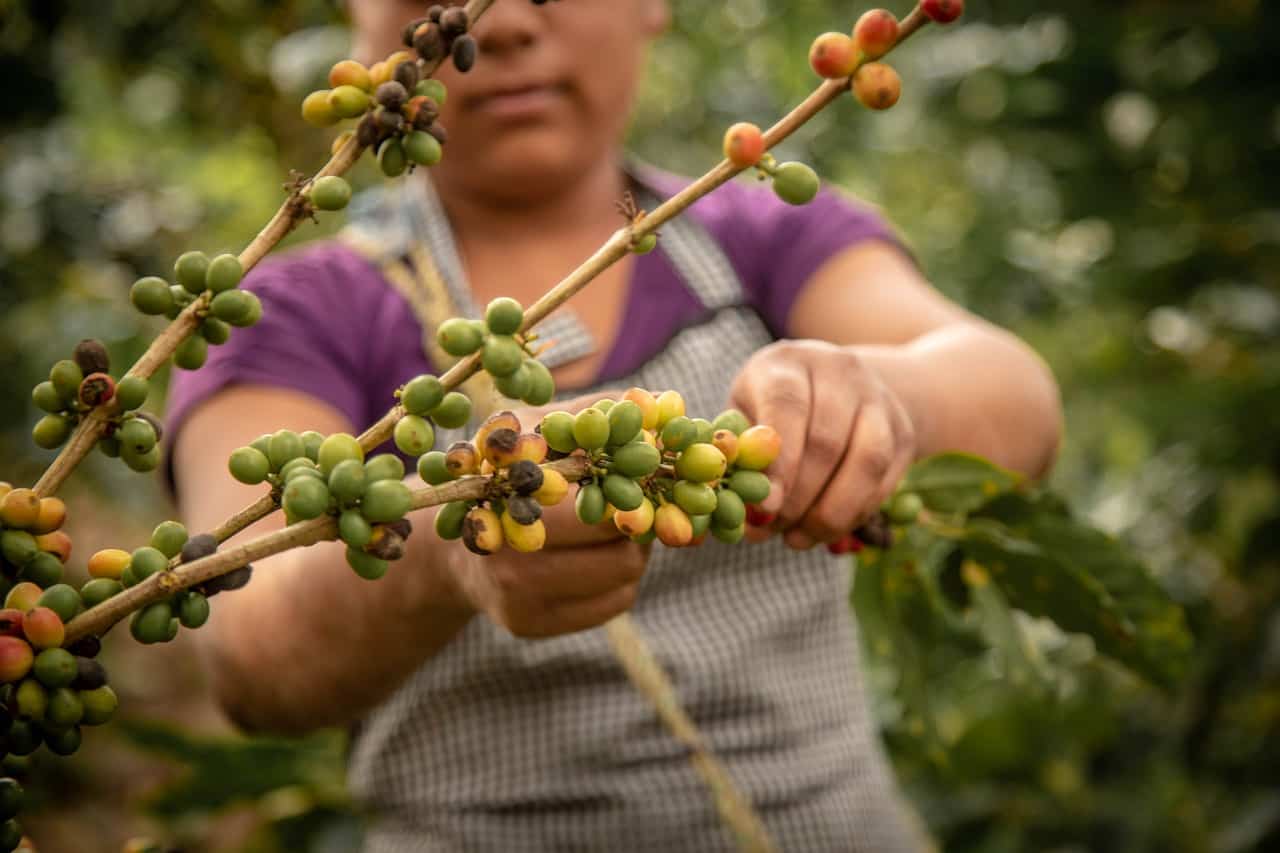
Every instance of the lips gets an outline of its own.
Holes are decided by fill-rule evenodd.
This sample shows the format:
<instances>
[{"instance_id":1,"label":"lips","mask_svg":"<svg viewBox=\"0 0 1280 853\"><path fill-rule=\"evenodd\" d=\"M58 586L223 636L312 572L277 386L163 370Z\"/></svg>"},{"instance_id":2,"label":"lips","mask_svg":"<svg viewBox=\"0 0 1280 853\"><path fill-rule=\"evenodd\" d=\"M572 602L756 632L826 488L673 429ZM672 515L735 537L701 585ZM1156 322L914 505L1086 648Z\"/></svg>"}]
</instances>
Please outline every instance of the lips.
<instances>
[{"instance_id":1,"label":"lips","mask_svg":"<svg viewBox=\"0 0 1280 853\"><path fill-rule=\"evenodd\" d=\"M567 92L567 86L556 82L536 83L525 82L504 86L499 86L473 96L466 101L469 110L504 120L513 120L535 118L552 109L561 102Z\"/></svg>"}]
</instances>

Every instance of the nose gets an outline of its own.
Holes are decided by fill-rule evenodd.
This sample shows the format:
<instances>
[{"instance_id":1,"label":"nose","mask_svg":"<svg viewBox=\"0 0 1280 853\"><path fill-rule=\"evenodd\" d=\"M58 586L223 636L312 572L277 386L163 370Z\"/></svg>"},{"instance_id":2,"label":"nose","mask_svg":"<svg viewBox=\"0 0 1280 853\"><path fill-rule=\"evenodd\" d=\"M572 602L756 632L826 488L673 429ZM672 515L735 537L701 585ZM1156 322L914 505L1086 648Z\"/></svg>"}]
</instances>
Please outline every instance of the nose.
<instances>
[{"instance_id":1,"label":"nose","mask_svg":"<svg viewBox=\"0 0 1280 853\"><path fill-rule=\"evenodd\" d=\"M501 55L521 51L535 44L545 31L546 21L544 15L538 6L525 0L503 2L499 0L491 5L472 33L476 39L481 52L491 55Z\"/></svg>"}]
</instances>

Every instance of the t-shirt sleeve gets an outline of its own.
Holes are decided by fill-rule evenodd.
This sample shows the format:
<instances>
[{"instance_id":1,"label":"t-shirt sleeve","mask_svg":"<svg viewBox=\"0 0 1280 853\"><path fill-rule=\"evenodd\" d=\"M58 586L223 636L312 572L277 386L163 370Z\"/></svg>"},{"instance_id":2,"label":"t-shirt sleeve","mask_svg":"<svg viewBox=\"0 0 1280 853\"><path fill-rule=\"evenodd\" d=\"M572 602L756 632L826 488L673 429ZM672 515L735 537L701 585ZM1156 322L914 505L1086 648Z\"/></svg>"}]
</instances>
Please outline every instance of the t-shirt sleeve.
<instances>
[{"instance_id":1,"label":"t-shirt sleeve","mask_svg":"<svg viewBox=\"0 0 1280 853\"><path fill-rule=\"evenodd\" d=\"M717 208L708 212L720 240L748 292L748 298L777 337L785 336L789 314L802 289L825 262L844 250L869 240L883 241L910 255L892 227L874 208L827 186L808 205L794 206L779 200L767 185L748 186L735 181L707 198L717 198Z\"/></svg>"},{"instance_id":2,"label":"t-shirt sleeve","mask_svg":"<svg viewBox=\"0 0 1280 853\"><path fill-rule=\"evenodd\" d=\"M375 269L355 253L334 243L320 243L264 261L247 275L241 286L259 296L263 306L262 318L254 327L234 329L228 344L210 348L206 365L197 371L173 370L167 407L167 439L170 446L193 409L219 391L234 385L255 384L297 390L330 404L358 428L367 420L366 375L368 363L367 346L374 321L368 289L358 283L378 276Z\"/></svg>"}]
</instances>

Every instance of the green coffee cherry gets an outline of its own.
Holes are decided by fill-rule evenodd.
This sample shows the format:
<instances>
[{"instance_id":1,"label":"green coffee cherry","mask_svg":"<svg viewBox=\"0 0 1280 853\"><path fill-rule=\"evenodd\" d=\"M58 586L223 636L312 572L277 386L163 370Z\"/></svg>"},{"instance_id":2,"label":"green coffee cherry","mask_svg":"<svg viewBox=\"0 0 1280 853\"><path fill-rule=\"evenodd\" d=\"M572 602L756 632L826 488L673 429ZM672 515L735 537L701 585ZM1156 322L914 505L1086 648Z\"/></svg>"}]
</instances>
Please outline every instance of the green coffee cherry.
<instances>
[{"instance_id":1,"label":"green coffee cherry","mask_svg":"<svg viewBox=\"0 0 1280 853\"><path fill-rule=\"evenodd\" d=\"M805 205L817 195L820 183L817 174L808 165L797 162L786 162L778 165L773 174L773 188L777 196L787 203L794 205Z\"/></svg>"},{"instance_id":2,"label":"green coffee cherry","mask_svg":"<svg viewBox=\"0 0 1280 853\"><path fill-rule=\"evenodd\" d=\"M437 514L435 520L435 529L438 536L445 540L456 540L462 537L463 524L471 506L468 501L453 501L444 505Z\"/></svg>"},{"instance_id":3,"label":"green coffee cherry","mask_svg":"<svg viewBox=\"0 0 1280 853\"><path fill-rule=\"evenodd\" d=\"M483 330L476 327L472 322L462 318L455 317L442 322L437 330L437 342L447 354L457 357L463 357L471 354L480 349L484 341Z\"/></svg>"},{"instance_id":4,"label":"green coffee cherry","mask_svg":"<svg viewBox=\"0 0 1280 853\"><path fill-rule=\"evenodd\" d=\"M529 375L529 383L528 388L522 398L525 403L534 406L543 406L550 402L555 394L556 388L554 380L548 368L542 362L530 358L525 360L524 365Z\"/></svg>"},{"instance_id":5,"label":"green coffee cherry","mask_svg":"<svg viewBox=\"0 0 1280 853\"><path fill-rule=\"evenodd\" d=\"M191 335L182 342L175 351L173 358L175 365L180 368L194 371L202 367L207 359L208 349L208 343L204 338L198 335Z\"/></svg>"},{"instance_id":6,"label":"green coffee cherry","mask_svg":"<svg viewBox=\"0 0 1280 853\"><path fill-rule=\"evenodd\" d=\"M84 704L85 710L84 715L81 721L82 725L96 726L108 722L114 715L118 707L118 699L113 689L108 684L94 689L81 691L80 696Z\"/></svg>"},{"instance_id":7,"label":"green coffee cherry","mask_svg":"<svg viewBox=\"0 0 1280 853\"><path fill-rule=\"evenodd\" d=\"M530 375L527 365L530 360L526 358L519 368L513 374L495 379L495 387L502 395L511 399L523 399L530 387Z\"/></svg>"},{"instance_id":8,"label":"green coffee cherry","mask_svg":"<svg viewBox=\"0 0 1280 853\"><path fill-rule=\"evenodd\" d=\"M135 308L142 313L149 315L165 315L174 309L175 302L168 283L159 277L149 276L137 280L131 288L130 299Z\"/></svg>"},{"instance_id":9,"label":"green coffee cherry","mask_svg":"<svg viewBox=\"0 0 1280 853\"><path fill-rule=\"evenodd\" d=\"M270 463L267 457L255 448L246 446L238 449L231 454L229 461L229 470L233 477L240 482L250 485L257 485L263 483L270 472Z\"/></svg>"},{"instance_id":10,"label":"green coffee cherry","mask_svg":"<svg viewBox=\"0 0 1280 853\"><path fill-rule=\"evenodd\" d=\"M608 446L617 446L626 444L634 440L639 436L643 422L643 413L638 404L630 400L624 400L616 403L608 411L610 430L608 441Z\"/></svg>"},{"instance_id":11,"label":"green coffee cherry","mask_svg":"<svg viewBox=\"0 0 1280 853\"><path fill-rule=\"evenodd\" d=\"M748 470L737 470L728 478L728 487L746 503L751 504L758 504L762 502L768 497L770 490L770 483L768 477L761 472Z\"/></svg>"},{"instance_id":12,"label":"green coffee cherry","mask_svg":"<svg viewBox=\"0 0 1280 853\"><path fill-rule=\"evenodd\" d=\"M288 462L294 459L305 456L305 448L299 435L293 431L282 429L272 435L269 444L268 457L273 469L278 471Z\"/></svg>"},{"instance_id":13,"label":"green coffee cherry","mask_svg":"<svg viewBox=\"0 0 1280 853\"><path fill-rule=\"evenodd\" d=\"M136 581L141 582L151 575L164 571L167 567L169 558L157 548L149 546L144 546L133 550L129 567Z\"/></svg>"},{"instance_id":14,"label":"green coffee cherry","mask_svg":"<svg viewBox=\"0 0 1280 853\"><path fill-rule=\"evenodd\" d=\"M405 153L410 160L420 165L430 167L439 163L443 155L443 149L439 141L425 131L416 130L409 133L404 142Z\"/></svg>"},{"instance_id":15,"label":"green coffee cherry","mask_svg":"<svg viewBox=\"0 0 1280 853\"><path fill-rule=\"evenodd\" d=\"M718 540L727 544L736 544L741 541L745 534L745 524L734 528L722 528L712 523L711 530L712 535Z\"/></svg>"},{"instance_id":16,"label":"green coffee cherry","mask_svg":"<svg viewBox=\"0 0 1280 853\"><path fill-rule=\"evenodd\" d=\"M115 397L121 411L130 411L138 409L146 400L149 394L149 381L141 376L129 375L122 378L117 384Z\"/></svg>"},{"instance_id":17,"label":"green coffee cherry","mask_svg":"<svg viewBox=\"0 0 1280 853\"><path fill-rule=\"evenodd\" d=\"M591 407L607 414L615 404L615 400L608 398L602 398L594 403Z\"/></svg>"},{"instance_id":18,"label":"green coffee cherry","mask_svg":"<svg viewBox=\"0 0 1280 853\"><path fill-rule=\"evenodd\" d=\"M351 505L360 499L364 493L368 481L365 466L359 459L346 459L334 466L328 477L328 489L333 496L341 505Z\"/></svg>"},{"instance_id":19,"label":"green coffee cherry","mask_svg":"<svg viewBox=\"0 0 1280 853\"><path fill-rule=\"evenodd\" d=\"M888 509L888 514L892 522L896 524L914 524L925 507L923 501L918 494L911 492L900 492L894 496Z\"/></svg>"},{"instance_id":20,"label":"green coffee cherry","mask_svg":"<svg viewBox=\"0 0 1280 853\"><path fill-rule=\"evenodd\" d=\"M406 455L417 457L430 450L434 444L434 431L430 423L423 418L416 415L405 415L397 421L393 434L395 444Z\"/></svg>"},{"instance_id":21,"label":"green coffee cherry","mask_svg":"<svg viewBox=\"0 0 1280 853\"><path fill-rule=\"evenodd\" d=\"M154 429L148 421L138 417L134 417L124 421L115 433L115 438L120 441L122 446L127 446L137 453L146 453L157 445L157 437Z\"/></svg>"},{"instance_id":22,"label":"green coffee cherry","mask_svg":"<svg viewBox=\"0 0 1280 853\"><path fill-rule=\"evenodd\" d=\"M715 510L717 505L717 496L715 491L710 487L702 483L696 483L684 480L676 481L673 490L673 496L676 504L690 516L710 514Z\"/></svg>"},{"instance_id":23,"label":"green coffee cherry","mask_svg":"<svg viewBox=\"0 0 1280 853\"><path fill-rule=\"evenodd\" d=\"M187 529L180 523L170 520L166 520L157 525L152 534L149 544L167 558L172 559L178 555L189 538Z\"/></svg>"},{"instance_id":24,"label":"green coffee cherry","mask_svg":"<svg viewBox=\"0 0 1280 853\"><path fill-rule=\"evenodd\" d=\"M518 301L509 297L500 297L491 301L486 308L485 317L485 325L492 334L501 335L513 335L518 332L523 321L523 308Z\"/></svg>"},{"instance_id":25,"label":"green coffee cherry","mask_svg":"<svg viewBox=\"0 0 1280 853\"><path fill-rule=\"evenodd\" d=\"M189 629L197 629L206 623L210 614L210 605L207 597L193 590L187 590L175 596L177 600L177 613L180 624Z\"/></svg>"},{"instance_id":26,"label":"green coffee cherry","mask_svg":"<svg viewBox=\"0 0 1280 853\"><path fill-rule=\"evenodd\" d=\"M21 566L31 560L39 550L33 535L26 531L18 530L3 530L0 534L0 552L9 564L15 566Z\"/></svg>"},{"instance_id":27,"label":"green coffee cherry","mask_svg":"<svg viewBox=\"0 0 1280 853\"><path fill-rule=\"evenodd\" d=\"M145 473L153 471L158 467L160 459L160 447L156 446L145 452L139 452L126 445L120 445L120 457L131 470L140 473Z\"/></svg>"},{"instance_id":28,"label":"green coffee cherry","mask_svg":"<svg viewBox=\"0 0 1280 853\"><path fill-rule=\"evenodd\" d=\"M395 521L401 518L410 510L412 503L412 495L407 486L398 480L385 479L369 483L361 502L361 511L367 520L376 523L386 523Z\"/></svg>"},{"instance_id":29,"label":"green coffee cherry","mask_svg":"<svg viewBox=\"0 0 1280 853\"><path fill-rule=\"evenodd\" d=\"M227 323L215 317L206 317L202 322L200 328L200 334L210 345L219 346L224 344L230 339L231 329Z\"/></svg>"},{"instance_id":30,"label":"green coffee cherry","mask_svg":"<svg viewBox=\"0 0 1280 853\"><path fill-rule=\"evenodd\" d=\"M55 414L61 412L66 406L52 382L47 380L38 384L33 388L32 399L35 405L46 412Z\"/></svg>"},{"instance_id":31,"label":"green coffee cherry","mask_svg":"<svg viewBox=\"0 0 1280 853\"><path fill-rule=\"evenodd\" d=\"M633 480L618 474L610 473L603 478L602 489L605 499L619 510L626 511L637 509L644 500L643 489Z\"/></svg>"},{"instance_id":32,"label":"green coffee cherry","mask_svg":"<svg viewBox=\"0 0 1280 853\"><path fill-rule=\"evenodd\" d=\"M692 422L696 430L696 443L708 444L712 444L714 435L714 429L710 421L700 418L693 418Z\"/></svg>"},{"instance_id":33,"label":"green coffee cherry","mask_svg":"<svg viewBox=\"0 0 1280 853\"><path fill-rule=\"evenodd\" d=\"M414 87L413 94L425 96L431 98L437 105L442 107L446 103L447 97L447 90L444 83L437 79L433 78L427 78L422 80Z\"/></svg>"},{"instance_id":34,"label":"green coffee cherry","mask_svg":"<svg viewBox=\"0 0 1280 853\"><path fill-rule=\"evenodd\" d=\"M657 246L658 238L655 233L650 233L644 235L633 241L629 248L631 252L638 255L642 255L650 253Z\"/></svg>"},{"instance_id":35,"label":"green coffee cherry","mask_svg":"<svg viewBox=\"0 0 1280 853\"><path fill-rule=\"evenodd\" d=\"M656 471L661 461L661 454L656 448L643 441L636 441L618 448L612 455L612 470L627 477L634 479L645 477Z\"/></svg>"},{"instance_id":36,"label":"green coffee cherry","mask_svg":"<svg viewBox=\"0 0 1280 853\"><path fill-rule=\"evenodd\" d=\"M325 514L328 509L331 494L326 484L316 477L297 477L288 481L282 496L282 505L286 512L295 518L303 520L313 519Z\"/></svg>"},{"instance_id":37,"label":"green coffee cherry","mask_svg":"<svg viewBox=\"0 0 1280 853\"><path fill-rule=\"evenodd\" d=\"M725 473L726 461L723 453L711 444L695 443L682 452L676 461L675 468L678 477L694 482L705 483L717 479Z\"/></svg>"},{"instance_id":38,"label":"green coffee cherry","mask_svg":"<svg viewBox=\"0 0 1280 853\"><path fill-rule=\"evenodd\" d=\"M570 413L562 411L556 411L546 415L541 422L541 432L549 447L558 452L567 454L578 448L574 433L575 417Z\"/></svg>"},{"instance_id":39,"label":"green coffee cherry","mask_svg":"<svg viewBox=\"0 0 1280 853\"><path fill-rule=\"evenodd\" d=\"M38 720L43 719L48 706L49 692L37 679L30 677L24 679L18 686L13 698L18 714L29 719Z\"/></svg>"},{"instance_id":40,"label":"green coffee cherry","mask_svg":"<svg viewBox=\"0 0 1280 853\"><path fill-rule=\"evenodd\" d=\"M575 512L579 520L584 524L593 525L603 521L606 510L606 501L601 487L593 482L580 487L575 502Z\"/></svg>"},{"instance_id":41,"label":"green coffee cherry","mask_svg":"<svg viewBox=\"0 0 1280 853\"><path fill-rule=\"evenodd\" d=\"M397 455L389 453L383 453L370 458L365 464L366 475L370 483L381 480L389 480L400 481L405 477L405 468L403 463Z\"/></svg>"},{"instance_id":42,"label":"green coffee cherry","mask_svg":"<svg viewBox=\"0 0 1280 853\"><path fill-rule=\"evenodd\" d=\"M442 402L445 392L439 379L433 375L425 374L414 378L401 389L400 401L407 414L421 416L426 416Z\"/></svg>"},{"instance_id":43,"label":"green coffee cherry","mask_svg":"<svg viewBox=\"0 0 1280 853\"><path fill-rule=\"evenodd\" d=\"M171 604L167 601L153 602L134 614L131 620L130 629L132 635L139 643L148 644L166 642L176 636L177 621L174 617Z\"/></svg>"},{"instance_id":44,"label":"green coffee cherry","mask_svg":"<svg viewBox=\"0 0 1280 853\"><path fill-rule=\"evenodd\" d=\"M231 289L216 295L210 304L210 311L214 317L235 326L243 326L248 325L247 321L254 313L254 304L257 299L256 295L251 292L237 289ZM257 311L261 310L259 301Z\"/></svg>"},{"instance_id":45,"label":"green coffee cherry","mask_svg":"<svg viewBox=\"0 0 1280 853\"><path fill-rule=\"evenodd\" d=\"M573 432L574 440L578 446L588 450L597 450L602 448L606 445L611 431L608 416L599 409L593 407L580 411L574 418Z\"/></svg>"},{"instance_id":46,"label":"green coffee cherry","mask_svg":"<svg viewBox=\"0 0 1280 853\"><path fill-rule=\"evenodd\" d=\"M378 150L377 158L380 169L388 177L397 177L404 172L409 163L402 144L399 139L393 137L384 141Z\"/></svg>"},{"instance_id":47,"label":"green coffee cherry","mask_svg":"<svg viewBox=\"0 0 1280 853\"><path fill-rule=\"evenodd\" d=\"M346 551L346 558L348 563L359 577L369 580L377 580L384 576L390 567L388 562L356 548L348 547Z\"/></svg>"},{"instance_id":48,"label":"green coffee cherry","mask_svg":"<svg viewBox=\"0 0 1280 853\"><path fill-rule=\"evenodd\" d=\"M50 370L49 379L60 398L68 404L75 402L78 398L79 389L84 377L80 368L73 360L65 359L56 362Z\"/></svg>"},{"instance_id":49,"label":"green coffee cherry","mask_svg":"<svg viewBox=\"0 0 1280 853\"><path fill-rule=\"evenodd\" d=\"M54 611L64 623L69 622L82 611L83 605L77 592L74 588L66 584L57 584L46 589L37 600L37 606L46 607Z\"/></svg>"},{"instance_id":50,"label":"green coffee cherry","mask_svg":"<svg viewBox=\"0 0 1280 853\"><path fill-rule=\"evenodd\" d=\"M8 750L11 755L20 756L29 755L39 748L42 741L41 733L31 721L19 719L13 721L8 732L7 741Z\"/></svg>"},{"instance_id":51,"label":"green coffee cherry","mask_svg":"<svg viewBox=\"0 0 1280 853\"><path fill-rule=\"evenodd\" d=\"M508 376L518 370L523 362L525 355L523 348L509 335L491 334L485 341L483 346L482 363L484 369L494 377L503 377Z\"/></svg>"},{"instance_id":52,"label":"green coffee cherry","mask_svg":"<svg viewBox=\"0 0 1280 853\"><path fill-rule=\"evenodd\" d=\"M471 416L471 402L465 395L459 392L453 391L446 394L442 402L431 413L431 419L439 426L447 429L460 428L467 424Z\"/></svg>"},{"instance_id":53,"label":"green coffee cherry","mask_svg":"<svg viewBox=\"0 0 1280 853\"><path fill-rule=\"evenodd\" d=\"M339 463L348 460L355 460L363 464L365 454L357 438L347 433L336 433L326 437L319 448L317 461L321 471L328 476Z\"/></svg>"},{"instance_id":54,"label":"green coffee cherry","mask_svg":"<svg viewBox=\"0 0 1280 853\"><path fill-rule=\"evenodd\" d=\"M36 656L31 670L36 679L47 688L53 689L68 686L75 680L78 670L74 656L63 648L50 648L40 652Z\"/></svg>"},{"instance_id":55,"label":"green coffee cherry","mask_svg":"<svg viewBox=\"0 0 1280 853\"><path fill-rule=\"evenodd\" d=\"M361 549L371 541L373 534L373 527L357 509L349 509L342 512L339 517L338 529L340 538L349 546Z\"/></svg>"},{"instance_id":56,"label":"green coffee cherry","mask_svg":"<svg viewBox=\"0 0 1280 853\"><path fill-rule=\"evenodd\" d=\"M198 295L206 289L206 277L211 262L205 253L198 251L191 251L183 254L175 261L174 272L176 282L191 294Z\"/></svg>"},{"instance_id":57,"label":"green coffee cherry","mask_svg":"<svg viewBox=\"0 0 1280 853\"><path fill-rule=\"evenodd\" d=\"M727 429L738 436L752 425L743 412L736 409L728 409L718 415L712 422L713 431Z\"/></svg>"},{"instance_id":58,"label":"green coffee cherry","mask_svg":"<svg viewBox=\"0 0 1280 853\"><path fill-rule=\"evenodd\" d=\"M169 289L173 302L173 306L165 315L170 319L174 319L189 305L193 302L196 297L191 294L184 288L180 285L172 285Z\"/></svg>"},{"instance_id":59,"label":"green coffee cherry","mask_svg":"<svg viewBox=\"0 0 1280 853\"><path fill-rule=\"evenodd\" d=\"M84 713L84 705L76 690L63 686L50 691L45 717L46 721L55 726L74 726L80 722Z\"/></svg>"},{"instance_id":60,"label":"green coffee cherry","mask_svg":"<svg viewBox=\"0 0 1280 853\"><path fill-rule=\"evenodd\" d=\"M310 188L309 195L312 204L317 210L334 211L344 209L348 204L351 198L352 192L350 184L340 176L332 175L316 179Z\"/></svg>"},{"instance_id":61,"label":"green coffee cherry","mask_svg":"<svg viewBox=\"0 0 1280 853\"><path fill-rule=\"evenodd\" d=\"M237 256L229 254L224 254L216 257L210 261L206 274L206 288L216 294L234 289L239 285L243 277L243 267Z\"/></svg>"},{"instance_id":62,"label":"green coffee cherry","mask_svg":"<svg viewBox=\"0 0 1280 853\"><path fill-rule=\"evenodd\" d=\"M62 580L63 568L61 561L56 555L41 551L32 556L22 567L18 574L18 581L29 581L43 588L57 584Z\"/></svg>"},{"instance_id":63,"label":"green coffee cherry","mask_svg":"<svg viewBox=\"0 0 1280 853\"><path fill-rule=\"evenodd\" d=\"M703 535L708 532L711 522L711 515L690 515L690 519L692 535L694 539Z\"/></svg>"},{"instance_id":64,"label":"green coffee cherry","mask_svg":"<svg viewBox=\"0 0 1280 853\"><path fill-rule=\"evenodd\" d=\"M25 793L23 788L14 778L1 778L0 783L0 820L9 820L21 812L25 802ZM16 843L12 846L16 847Z\"/></svg>"},{"instance_id":65,"label":"green coffee cherry","mask_svg":"<svg viewBox=\"0 0 1280 853\"><path fill-rule=\"evenodd\" d=\"M370 107L371 99L368 93L353 85L340 85L330 91L328 97L329 106L339 118L355 118L360 116Z\"/></svg>"},{"instance_id":66,"label":"green coffee cherry","mask_svg":"<svg viewBox=\"0 0 1280 853\"><path fill-rule=\"evenodd\" d=\"M417 470L420 477L427 483L433 486L448 482L453 479L445 463L447 457L443 451L432 451L420 456L417 465Z\"/></svg>"},{"instance_id":67,"label":"green coffee cherry","mask_svg":"<svg viewBox=\"0 0 1280 853\"><path fill-rule=\"evenodd\" d=\"M721 489L716 496L717 500L712 517L715 526L724 529L732 529L740 527L746 522L746 508L743 500L736 492L729 489Z\"/></svg>"},{"instance_id":68,"label":"green coffee cherry","mask_svg":"<svg viewBox=\"0 0 1280 853\"><path fill-rule=\"evenodd\" d=\"M59 756L70 756L78 750L82 741L82 736L79 728L74 726L64 729L49 730L45 734L45 744L49 751Z\"/></svg>"},{"instance_id":69,"label":"green coffee cherry","mask_svg":"<svg viewBox=\"0 0 1280 853\"><path fill-rule=\"evenodd\" d=\"M664 449L669 451L680 452L686 449L693 444L697 437L697 429L692 420L685 416L681 415L671 419L663 428L661 434L661 441Z\"/></svg>"},{"instance_id":70,"label":"green coffee cherry","mask_svg":"<svg viewBox=\"0 0 1280 853\"><path fill-rule=\"evenodd\" d=\"M117 580L110 578L95 578L86 582L81 588L79 594L86 608L93 608L122 591L124 586Z\"/></svg>"},{"instance_id":71,"label":"green coffee cherry","mask_svg":"<svg viewBox=\"0 0 1280 853\"><path fill-rule=\"evenodd\" d=\"M62 445L70 435L72 428L71 424L65 417L55 414L49 414L42 417L32 429L32 438L35 444L44 449L52 450Z\"/></svg>"}]
</instances>

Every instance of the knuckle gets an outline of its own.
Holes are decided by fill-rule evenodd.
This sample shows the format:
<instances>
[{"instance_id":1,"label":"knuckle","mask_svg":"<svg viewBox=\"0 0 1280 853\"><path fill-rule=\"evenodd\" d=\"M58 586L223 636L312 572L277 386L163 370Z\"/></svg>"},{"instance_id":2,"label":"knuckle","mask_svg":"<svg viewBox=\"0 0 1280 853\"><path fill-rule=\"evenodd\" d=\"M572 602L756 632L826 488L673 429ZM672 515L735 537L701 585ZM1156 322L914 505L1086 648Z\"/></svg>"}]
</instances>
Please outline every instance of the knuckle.
<instances>
[{"instance_id":1,"label":"knuckle","mask_svg":"<svg viewBox=\"0 0 1280 853\"><path fill-rule=\"evenodd\" d=\"M850 513L837 507L833 503L825 502L812 512L807 520L806 527L811 534L823 541L832 541L841 537L852 527L852 519Z\"/></svg>"},{"instance_id":2,"label":"knuckle","mask_svg":"<svg viewBox=\"0 0 1280 853\"><path fill-rule=\"evenodd\" d=\"M828 430L820 429L811 433L806 442L805 455L809 460L818 463L825 468L834 465L841 457L845 448L845 442L842 437Z\"/></svg>"},{"instance_id":3,"label":"knuckle","mask_svg":"<svg viewBox=\"0 0 1280 853\"><path fill-rule=\"evenodd\" d=\"M864 449L860 455L861 470L877 482L887 475L893 464L893 455L887 448L878 446Z\"/></svg>"}]
</instances>

